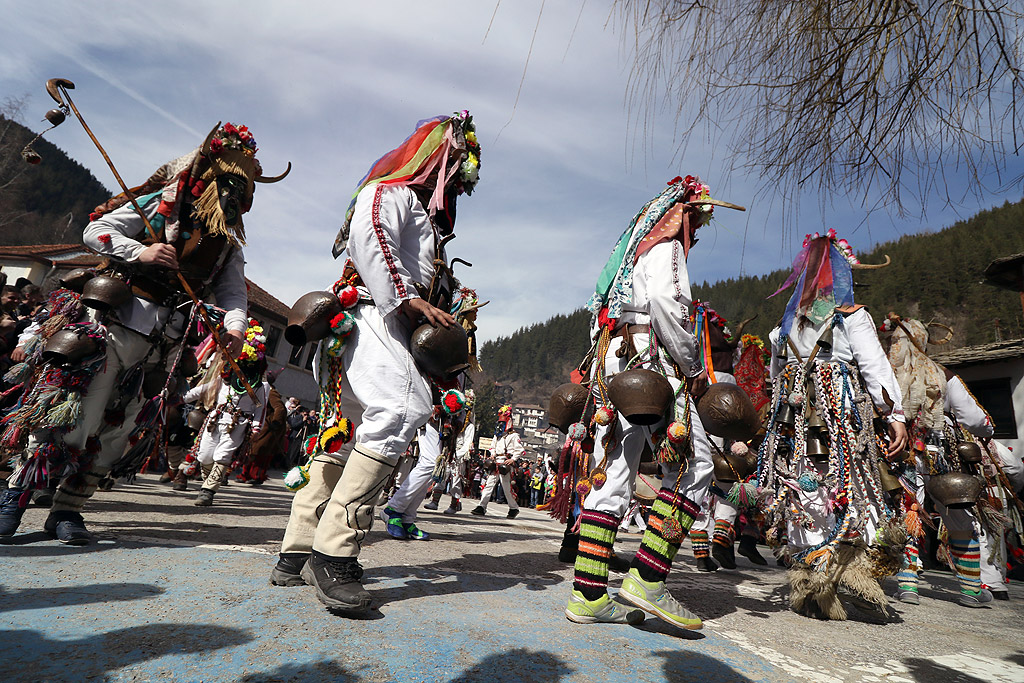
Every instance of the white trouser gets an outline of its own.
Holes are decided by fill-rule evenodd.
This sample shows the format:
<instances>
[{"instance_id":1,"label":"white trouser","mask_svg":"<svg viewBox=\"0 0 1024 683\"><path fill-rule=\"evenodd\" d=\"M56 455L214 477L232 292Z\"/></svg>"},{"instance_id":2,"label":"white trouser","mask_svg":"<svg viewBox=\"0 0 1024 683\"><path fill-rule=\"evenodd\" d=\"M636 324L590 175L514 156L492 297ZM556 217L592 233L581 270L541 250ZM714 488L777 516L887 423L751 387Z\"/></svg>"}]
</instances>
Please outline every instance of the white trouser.
<instances>
[{"instance_id":1,"label":"white trouser","mask_svg":"<svg viewBox=\"0 0 1024 683\"><path fill-rule=\"evenodd\" d=\"M1006 550L1004 534L994 535L989 533L979 525L980 531L980 564L981 582L993 590L1000 591L1007 590L1005 583Z\"/></svg>"},{"instance_id":2,"label":"white trouser","mask_svg":"<svg viewBox=\"0 0 1024 683\"><path fill-rule=\"evenodd\" d=\"M430 420L418 433L419 457L416 465L412 469L388 502L386 507L401 514L404 523L411 523L415 521L418 509L424 498L431 482L434 468L440 452L440 435L434 422Z\"/></svg>"},{"instance_id":3,"label":"white trouser","mask_svg":"<svg viewBox=\"0 0 1024 683\"><path fill-rule=\"evenodd\" d=\"M464 484L464 478L463 471L465 467L465 461L453 460L449 468L449 474L450 478L449 485L449 493L454 498L459 500L462 496L462 492Z\"/></svg>"},{"instance_id":4,"label":"white trouser","mask_svg":"<svg viewBox=\"0 0 1024 683\"><path fill-rule=\"evenodd\" d=\"M354 443L361 443L387 460L397 462L410 443L417 429L425 423L433 411L430 383L416 366L409 350L410 331L396 312L383 319L376 307L371 305L360 305L350 310L356 323L342 355L344 374L342 390L344 416L352 420L360 413L353 440L345 451L346 456Z\"/></svg>"},{"instance_id":5,"label":"white trouser","mask_svg":"<svg viewBox=\"0 0 1024 683\"><path fill-rule=\"evenodd\" d=\"M606 468L607 482L599 489L592 489L584 501L583 509L600 511L620 519L625 514L633 494L639 464L645 441L655 448L651 436L659 430L664 431L667 424L665 420L650 427L630 424L621 414L617 412L616 445L608 455ZM677 410L681 420L688 405L691 417L691 434L694 453L679 481L678 493L692 501L699 503L711 481L713 469L708 438L698 416L696 407L687 391L682 391L677 400ZM614 375L624 370L628 359L618 357L616 353L623 340L619 338L612 341L605 359L605 381L609 383ZM611 425L598 427L595 434L595 446L590 465L591 469L601 463L605 456L603 443ZM663 487L673 489L679 476L680 463L666 463L661 465ZM637 350L648 346L648 334L635 334L633 338ZM679 389L680 381L673 377L667 377L674 391Z\"/></svg>"},{"instance_id":6,"label":"white trouser","mask_svg":"<svg viewBox=\"0 0 1024 683\"><path fill-rule=\"evenodd\" d=\"M215 462L224 465L230 465L237 450L243 443L248 425L247 421L240 421L233 430L227 431L230 425L222 423L216 425L213 431L203 431L197 454L197 459L201 465L208 465Z\"/></svg>"},{"instance_id":7,"label":"white trouser","mask_svg":"<svg viewBox=\"0 0 1024 683\"><path fill-rule=\"evenodd\" d=\"M509 508L518 510L519 506L512 492L510 476L510 473L496 473L488 475L480 500L479 507L486 509L498 482L500 480Z\"/></svg>"}]
</instances>

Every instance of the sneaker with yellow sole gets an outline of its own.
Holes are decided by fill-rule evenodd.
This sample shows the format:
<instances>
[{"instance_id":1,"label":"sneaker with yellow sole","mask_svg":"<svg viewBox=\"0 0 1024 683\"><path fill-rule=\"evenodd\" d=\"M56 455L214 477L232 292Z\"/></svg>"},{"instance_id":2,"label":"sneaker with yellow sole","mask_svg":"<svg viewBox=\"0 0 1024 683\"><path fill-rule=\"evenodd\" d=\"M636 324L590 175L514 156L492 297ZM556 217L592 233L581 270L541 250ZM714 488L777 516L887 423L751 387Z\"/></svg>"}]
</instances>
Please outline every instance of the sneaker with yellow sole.
<instances>
[{"instance_id":1,"label":"sneaker with yellow sole","mask_svg":"<svg viewBox=\"0 0 1024 683\"><path fill-rule=\"evenodd\" d=\"M604 623L626 623L632 625L640 624L646 618L642 610L632 609L613 600L606 594L596 600L591 601L586 599L580 591L572 590L565 612L566 618L573 622L581 624Z\"/></svg>"},{"instance_id":2,"label":"sneaker with yellow sole","mask_svg":"<svg viewBox=\"0 0 1024 683\"><path fill-rule=\"evenodd\" d=\"M620 599L644 610L656 616L666 622L685 629L698 630L703 628L702 620L682 606L668 591L664 582L651 583L642 580L636 568L631 568L624 580L618 595Z\"/></svg>"}]
</instances>

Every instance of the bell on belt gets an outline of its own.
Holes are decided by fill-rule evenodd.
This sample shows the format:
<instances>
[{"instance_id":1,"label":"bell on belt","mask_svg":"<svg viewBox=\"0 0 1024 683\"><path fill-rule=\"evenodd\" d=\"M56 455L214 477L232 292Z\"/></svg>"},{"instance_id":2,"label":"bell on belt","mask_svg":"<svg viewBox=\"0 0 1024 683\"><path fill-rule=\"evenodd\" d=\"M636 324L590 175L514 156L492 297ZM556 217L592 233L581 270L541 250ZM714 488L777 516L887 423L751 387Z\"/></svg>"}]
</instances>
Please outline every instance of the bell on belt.
<instances>
[{"instance_id":1,"label":"bell on belt","mask_svg":"<svg viewBox=\"0 0 1024 683\"><path fill-rule=\"evenodd\" d=\"M665 377L656 372L640 368L635 368L618 374L608 383L608 395L613 405L631 424L652 425L662 420L673 403L674 393L671 386Z\"/></svg>"},{"instance_id":2,"label":"bell on belt","mask_svg":"<svg viewBox=\"0 0 1024 683\"><path fill-rule=\"evenodd\" d=\"M889 463L882 459L879 459L878 466L880 484L884 491L891 494L895 493L903 489L898 476L890 467Z\"/></svg>"},{"instance_id":3,"label":"bell on belt","mask_svg":"<svg viewBox=\"0 0 1024 683\"><path fill-rule=\"evenodd\" d=\"M807 418L807 427L811 429L827 430L827 425L818 412L818 411L812 408Z\"/></svg>"},{"instance_id":4,"label":"bell on belt","mask_svg":"<svg viewBox=\"0 0 1024 683\"><path fill-rule=\"evenodd\" d=\"M935 500L948 508L957 509L964 509L973 507L982 491L983 483L979 477L961 472L951 472L931 476L925 486L927 492Z\"/></svg>"},{"instance_id":5,"label":"bell on belt","mask_svg":"<svg viewBox=\"0 0 1024 683\"><path fill-rule=\"evenodd\" d=\"M557 387L550 398L548 414L549 424L558 428L561 432L566 433L572 424L580 421L590 394L589 390L580 384L566 383Z\"/></svg>"},{"instance_id":6,"label":"bell on belt","mask_svg":"<svg viewBox=\"0 0 1024 683\"><path fill-rule=\"evenodd\" d=\"M127 303L132 298L132 290L123 280L103 275L98 275L84 282L80 302L87 307L103 311L111 310Z\"/></svg>"},{"instance_id":7,"label":"bell on belt","mask_svg":"<svg viewBox=\"0 0 1024 683\"><path fill-rule=\"evenodd\" d=\"M291 308L288 318L288 325L285 331L285 339L293 346L301 346L308 342L318 341L327 337L331 331L331 320L344 310L342 305L337 296L330 292L322 291L308 293L299 298Z\"/></svg>"},{"instance_id":8,"label":"bell on belt","mask_svg":"<svg viewBox=\"0 0 1024 683\"><path fill-rule=\"evenodd\" d=\"M461 325L440 326L435 327L427 323L418 327L411 336L411 355L418 366L430 376L443 381L450 381L469 367L469 350L467 333Z\"/></svg>"},{"instance_id":9,"label":"bell on belt","mask_svg":"<svg viewBox=\"0 0 1024 683\"><path fill-rule=\"evenodd\" d=\"M979 463L982 462L982 452L980 447L977 443L965 441L957 445L956 449L962 463L966 465Z\"/></svg>"},{"instance_id":10,"label":"bell on belt","mask_svg":"<svg viewBox=\"0 0 1024 683\"><path fill-rule=\"evenodd\" d=\"M736 385L720 382L711 385L698 401L697 408L702 425L708 433L730 440L745 442L753 438L761 426L758 414L746 393Z\"/></svg>"}]
</instances>

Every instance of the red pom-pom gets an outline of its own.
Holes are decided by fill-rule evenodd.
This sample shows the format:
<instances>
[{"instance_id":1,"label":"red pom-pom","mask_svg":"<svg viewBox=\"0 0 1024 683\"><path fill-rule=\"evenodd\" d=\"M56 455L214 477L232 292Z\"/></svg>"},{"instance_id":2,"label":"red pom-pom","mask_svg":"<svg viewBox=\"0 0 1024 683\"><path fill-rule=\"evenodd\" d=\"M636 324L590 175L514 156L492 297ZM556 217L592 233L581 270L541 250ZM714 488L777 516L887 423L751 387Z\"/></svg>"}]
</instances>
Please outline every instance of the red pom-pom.
<instances>
[{"instance_id":1,"label":"red pom-pom","mask_svg":"<svg viewBox=\"0 0 1024 683\"><path fill-rule=\"evenodd\" d=\"M105 245L110 245L112 241L112 237L108 234L102 234L97 237L98 241Z\"/></svg>"},{"instance_id":2,"label":"red pom-pom","mask_svg":"<svg viewBox=\"0 0 1024 683\"><path fill-rule=\"evenodd\" d=\"M357 289L351 285L347 285L339 290L337 293L338 298L343 307L347 309L355 306L359 298L359 293Z\"/></svg>"}]
</instances>

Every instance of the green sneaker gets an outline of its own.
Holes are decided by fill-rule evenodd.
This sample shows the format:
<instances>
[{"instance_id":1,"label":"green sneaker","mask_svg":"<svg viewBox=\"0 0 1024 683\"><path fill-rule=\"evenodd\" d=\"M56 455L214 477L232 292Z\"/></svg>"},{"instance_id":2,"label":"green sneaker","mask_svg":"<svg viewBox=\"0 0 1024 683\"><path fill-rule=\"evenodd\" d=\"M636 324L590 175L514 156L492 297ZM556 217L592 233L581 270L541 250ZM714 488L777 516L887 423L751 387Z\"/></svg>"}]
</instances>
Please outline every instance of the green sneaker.
<instances>
[{"instance_id":1,"label":"green sneaker","mask_svg":"<svg viewBox=\"0 0 1024 683\"><path fill-rule=\"evenodd\" d=\"M649 583L641 579L636 568L631 568L624 579L618 595L621 599L654 615L669 623L685 629L698 630L703 628L702 620L682 606L667 590L664 582Z\"/></svg>"},{"instance_id":2,"label":"green sneaker","mask_svg":"<svg viewBox=\"0 0 1024 683\"><path fill-rule=\"evenodd\" d=\"M573 590L564 614L570 621L581 624L604 623L626 623L632 625L640 624L645 618L643 611L629 608L613 600L606 594L594 601L588 601L578 590Z\"/></svg>"}]
</instances>

